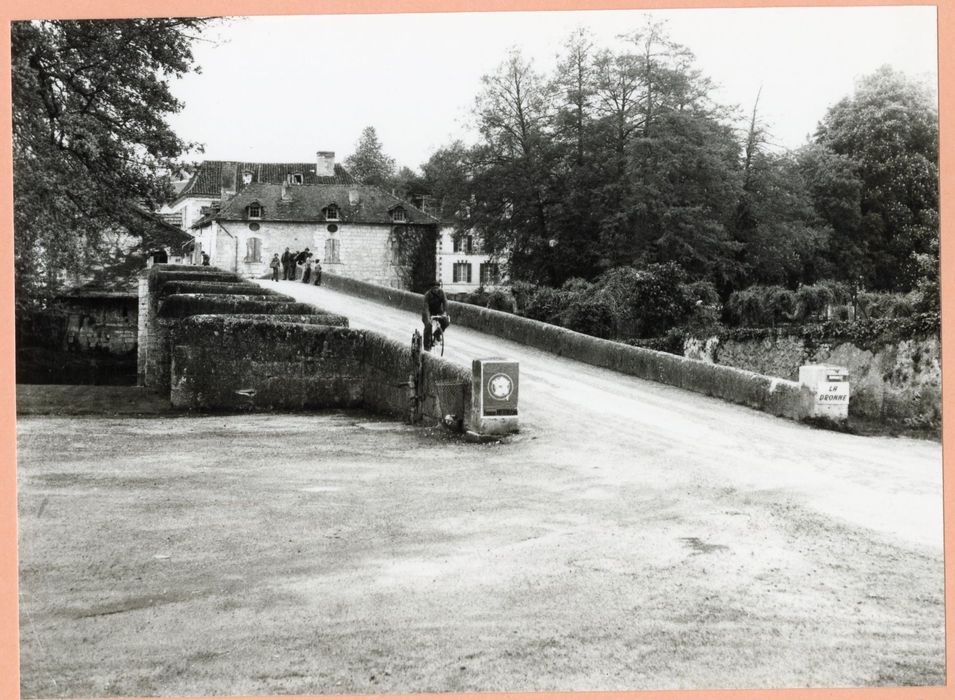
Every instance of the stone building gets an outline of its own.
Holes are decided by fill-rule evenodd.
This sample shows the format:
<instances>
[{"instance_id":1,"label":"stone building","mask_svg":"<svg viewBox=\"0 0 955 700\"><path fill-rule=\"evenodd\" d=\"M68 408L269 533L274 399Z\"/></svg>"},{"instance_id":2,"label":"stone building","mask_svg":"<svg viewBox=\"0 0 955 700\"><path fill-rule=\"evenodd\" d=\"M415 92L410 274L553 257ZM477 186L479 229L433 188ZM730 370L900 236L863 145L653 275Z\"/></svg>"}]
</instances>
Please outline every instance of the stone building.
<instances>
[{"instance_id":1,"label":"stone building","mask_svg":"<svg viewBox=\"0 0 955 700\"><path fill-rule=\"evenodd\" d=\"M318 151L314 163L264 163L212 160L203 161L185 184L174 183L178 193L174 200L160 209L159 214L171 221L177 221L183 230L188 230L214 206L218 206L250 184L267 184L280 185L287 182L304 185L325 184L355 184L355 180L335 160L334 152Z\"/></svg>"},{"instance_id":2,"label":"stone building","mask_svg":"<svg viewBox=\"0 0 955 700\"><path fill-rule=\"evenodd\" d=\"M242 163L231 161L205 161L166 212L182 214L183 226L189 228L196 241L194 262L206 252L212 265L250 277L267 276L272 254L309 249L327 272L398 288L420 287L425 277L434 275L435 247L440 221L407 202L376 187L358 183L335 161L333 152L318 152L315 163Z\"/></svg>"},{"instance_id":3,"label":"stone building","mask_svg":"<svg viewBox=\"0 0 955 700\"><path fill-rule=\"evenodd\" d=\"M475 291L479 288L491 289L503 283L500 266L493 257L483 252L481 238L475 231L458 233L451 227L446 227L441 230L436 251L438 278L447 294L464 294Z\"/></svg>"}]
</instances>

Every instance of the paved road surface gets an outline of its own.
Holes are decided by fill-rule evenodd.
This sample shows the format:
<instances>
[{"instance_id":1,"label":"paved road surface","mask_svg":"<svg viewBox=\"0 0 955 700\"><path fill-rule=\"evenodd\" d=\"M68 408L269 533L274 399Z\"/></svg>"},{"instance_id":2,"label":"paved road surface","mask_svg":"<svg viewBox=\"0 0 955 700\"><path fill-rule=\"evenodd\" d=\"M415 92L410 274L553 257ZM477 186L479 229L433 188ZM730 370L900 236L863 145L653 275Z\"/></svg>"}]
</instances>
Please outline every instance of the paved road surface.
<instances>
[{"instance_id":1,"label":"paved road surface","mask_svg":"<svg viewBox=\"0 0 955 700\"><path fill-rule=\"evenodd\" d=\"M615 479L658 479L679 489L682 484L700 484L743 492L779 491L787 501L836 521L863 528L902 544L940 554L942 546L941 450L940 443L905 438L861 437L814 429L725 402L580 363L458 326L452 326L447 335L445 358L467 366L475 357L504 356L521 362L521 430L553 447L555 459L581 465L599 459L613 466ZM414 314L319 287L290 282L260 282L264 286L349 317L352 327L369 329L406 342L420 322Z\"/></svg>"}]
</instances>

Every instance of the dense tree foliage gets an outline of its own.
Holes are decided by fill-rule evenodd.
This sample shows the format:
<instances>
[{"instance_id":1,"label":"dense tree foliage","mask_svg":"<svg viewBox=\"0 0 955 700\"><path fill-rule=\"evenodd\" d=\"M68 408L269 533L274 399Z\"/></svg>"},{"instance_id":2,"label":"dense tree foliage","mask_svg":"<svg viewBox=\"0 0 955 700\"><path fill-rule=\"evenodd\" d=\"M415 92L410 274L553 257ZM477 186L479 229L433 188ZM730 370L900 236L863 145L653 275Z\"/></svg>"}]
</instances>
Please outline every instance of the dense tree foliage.
<instances>
[{"instance_id":1,"label":"dense tree foliage","mask_svg":"<svg viewBox=\"0 0 955 700\"><path fill-rule=\"evenodd\" d=\"M169 196L167 174L179 168L177 160L188 146L169 127L166 118L182 107L169 91L168 80L192 69L191 38L204 19L135 19L100 21L25 21L12 24L12 75L16 291L19 305L33 305L56 291L69 275L81 275L113 252L119 228L134 229L143 218L129 210L132 203L152 209Z\"/></svg>"},{"instance_id":2,"label":"dense tree foliage","mask_svg":"<svg viewBox=\"0 0 955 700\"><path fill-rule=\"evenodd\" d=\"M546 76L515 48L484 80L473 111L480 138L473 146L456 143L434 154L413 186L436 195L442 217L462 231L478 231L514 281L528 282L530 291L515 285L515 303L533 317L573 325L598 317L564 283L579 278L613 305L614 334L658 333L666 324L620 304L661 304L642 290L640 280L667 277L684 290L699 284L680 303L697 295L694 313L659 307L672 324L695 316L720 317L720 305L727 305L723 321L773 324L817 318L827 306L862 300L867 289L911 295L905 304L928 312L938 307L938 217L937 114L928 91L887 67L860 81L853 95L832 106L822 118L813 140L792 153L770 145L772 135L760 119L758 95L747 119L712 100L713 86L695 65L691 52L670 38L662 25L650 21L611 47L600 47L585 30L574 32L561 48L554 73Z\"/></svg>"},{"instance_id":3,"label":"dense tree foliage","mask_svg":"<svg viewBox=\"0 0 955 700\"><path fill-rule=\"evenodd\" d=\"M830 154L843 157L841 172L834 175L844 183L850 176L855 180L852 199L840 207L849 210L832 217L831 200L820 204L835 232L834 247L850 246L857 261L846 260L862 283L880 290L908 290L917 284L921 268L917 256L929 254L938 246L938 117L928 89L885 67L860 81L853 96L845 98L829 109L819 126L815 139L832 166L838 163Z\"/></svg>"}]
</instances>

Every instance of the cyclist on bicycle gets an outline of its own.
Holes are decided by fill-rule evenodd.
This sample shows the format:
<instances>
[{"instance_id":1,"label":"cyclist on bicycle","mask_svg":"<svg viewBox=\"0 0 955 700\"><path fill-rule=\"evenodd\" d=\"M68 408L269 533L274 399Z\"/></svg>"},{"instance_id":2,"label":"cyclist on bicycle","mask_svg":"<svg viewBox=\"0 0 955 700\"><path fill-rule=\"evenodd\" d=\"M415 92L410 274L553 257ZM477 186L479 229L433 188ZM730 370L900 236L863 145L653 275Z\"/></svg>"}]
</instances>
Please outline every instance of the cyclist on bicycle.
<instances>
[{"instance_id":1,"label":"cyclist on bicycle","mask_svg":"<svg viewBox=\"0 0 955 700\"><path fill-rule=\"evenodd\" d=\"M434 342L432 335L432 317L437 317L442 334L451 322L447 314L447 299L439 281L434 281L423 297L423 306L422 319L424 326L424 335L423 346L426 351L430 350Z\"/></svg>"}]
</instances>

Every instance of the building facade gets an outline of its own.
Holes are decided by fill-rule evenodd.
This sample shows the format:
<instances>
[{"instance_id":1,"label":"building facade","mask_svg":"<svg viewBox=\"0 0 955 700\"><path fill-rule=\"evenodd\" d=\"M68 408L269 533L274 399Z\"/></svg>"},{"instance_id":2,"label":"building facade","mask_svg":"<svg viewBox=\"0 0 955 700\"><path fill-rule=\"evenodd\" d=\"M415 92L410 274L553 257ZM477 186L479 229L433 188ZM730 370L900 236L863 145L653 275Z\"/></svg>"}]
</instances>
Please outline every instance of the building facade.
<instances>
[{"instance_id":1,"label":"building facade","mask_svg":"<svg viewBox=\"0 0 955 700\"><path fill-rule=\"evenodd\" d=\"M474 232L458 233L451 227L442 227L436 251L438 278L447 294L464 294L472 292L480 288L491 289L504 283L499 263L491 256L483 252L480 236Z\"/></svg>"},{"instance_id":2,"label":"building facade","mask_svg":"<svg viewBox=\"0 0 955 700\"><path fill-rule=\"evenodd\" d=\"M201 167L175 204L187 211L206 200L214 182L236 183L234 192L223 185L220 198L201 209L202 215L190 224L195 241L193 261L200 262L203 254L208 255L212 265L253 278L268 276L273 255L308 250L327 272L397 288L411 288L422 242L429 247L426 252L429 266L433 264L439 220L380 188L356 183L334 160L334 153L319 152L316 164L250 164L214 162L209 168Z\"/></svg>"}]
</instances>

